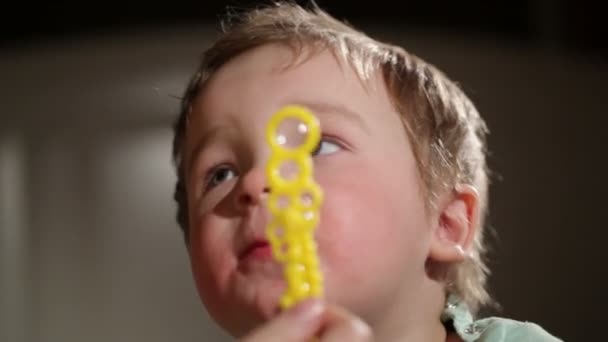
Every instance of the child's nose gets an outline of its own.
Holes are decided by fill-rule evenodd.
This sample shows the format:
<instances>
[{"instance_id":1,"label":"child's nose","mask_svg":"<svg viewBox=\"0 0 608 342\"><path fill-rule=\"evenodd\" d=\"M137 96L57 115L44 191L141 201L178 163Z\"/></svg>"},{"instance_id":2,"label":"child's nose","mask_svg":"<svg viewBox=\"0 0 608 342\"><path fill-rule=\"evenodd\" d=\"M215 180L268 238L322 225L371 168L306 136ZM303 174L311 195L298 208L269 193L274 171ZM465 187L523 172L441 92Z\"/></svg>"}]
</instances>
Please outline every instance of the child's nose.
<instances>
[{"instance_id":1,"label":"child's nose","mask_svg":"<svg viewBox=\"0 0 608 342\"><path fill-rule=\"evenodd\" d=\"M253 206L262 205L270 191L270 189L267 183L263 168L259 167L254 167L241 177L240 183L240 188L236 197L237 205L239 209L245 210Z\"/></svg>"}]
</instances>

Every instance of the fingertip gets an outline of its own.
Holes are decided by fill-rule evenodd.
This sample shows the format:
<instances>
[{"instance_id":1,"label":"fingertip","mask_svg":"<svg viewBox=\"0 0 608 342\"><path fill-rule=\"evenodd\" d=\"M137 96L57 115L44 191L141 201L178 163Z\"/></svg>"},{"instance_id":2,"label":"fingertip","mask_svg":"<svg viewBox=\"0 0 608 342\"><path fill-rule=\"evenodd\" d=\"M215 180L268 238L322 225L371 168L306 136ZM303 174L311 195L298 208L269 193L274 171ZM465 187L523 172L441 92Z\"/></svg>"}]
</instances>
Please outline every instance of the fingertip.
<instances>
[{"instance_id":1,"label":"fingertip","mask_svg":"<svg viewBox=\"0 0 608 342\"><path fill-rule=\"evenodd\" d=\"M325 309L323 302L317 299L304 301L289 309L283 312L273 320L258 328L243 340L249 342L270 342L268 341L295 342L306 341L313 337L320 328L322 321L322 316Z\"/></svg>"},{"instance_id":2,"label":"fingertip","mask_svg":"<svg viewBox=\"0 0 608 342\"><path fill-rule=\"evenodd\" d=\"M322 341L329 342L347 341L360 342L373 340L373 334L371 328L364 321L341 308L331 307L327 313L322 335Z\"/></svg>"},{"instance_id":3,"label":"fingertip","mask_svg":"<svg viewBox=\"0 0 608 342\"><path fill-rule=\"evenodd\" d=\"M315 298L311 298L313 299L308 299L298 304L286 313L297 320L310 320L316 318L320 318L324 310L324 306L322 300Z\"/></svg>"},{"instance_id":4,"label":"fingertip","mask_svg":"<svg viewBox=\"0 0 608 342\"><path fill-rule=\"evenodd\" d=\"M372 331L370 327L360 319L356 319L352 321L352 326L356 336L362 341L372 341Z\"/></svg>"}]
</instances>

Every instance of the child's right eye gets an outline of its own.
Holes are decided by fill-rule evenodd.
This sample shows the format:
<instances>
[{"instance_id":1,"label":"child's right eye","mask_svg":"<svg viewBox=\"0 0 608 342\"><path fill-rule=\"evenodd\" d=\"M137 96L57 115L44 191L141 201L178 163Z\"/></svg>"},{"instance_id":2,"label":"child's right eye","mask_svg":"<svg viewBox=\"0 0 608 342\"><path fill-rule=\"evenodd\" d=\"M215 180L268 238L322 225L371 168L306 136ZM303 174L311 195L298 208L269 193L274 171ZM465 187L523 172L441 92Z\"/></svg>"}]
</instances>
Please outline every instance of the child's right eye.
<instances>
[{"instance_id":1,"label":"child's right eye","mask_svg":"<svg viewBox=\"0 0 608 342\"><path fill-rule=\"evenodd\" d=\"M205 186L205 190L209 190L222 183L236 177L236 171L232 170L231 166L226 165L222 165L215 167L211 170L210 170L206 178Z\"/></svg>"}]
</instances>

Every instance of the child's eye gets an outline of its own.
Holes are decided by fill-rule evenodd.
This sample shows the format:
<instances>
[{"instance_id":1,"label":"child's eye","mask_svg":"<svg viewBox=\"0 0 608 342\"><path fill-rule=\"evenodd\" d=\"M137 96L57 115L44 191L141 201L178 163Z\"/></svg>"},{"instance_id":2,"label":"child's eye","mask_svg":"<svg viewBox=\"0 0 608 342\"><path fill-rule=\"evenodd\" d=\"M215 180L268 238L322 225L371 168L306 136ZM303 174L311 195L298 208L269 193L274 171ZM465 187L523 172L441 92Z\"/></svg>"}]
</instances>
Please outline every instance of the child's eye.
<instances>
[{"instance_id":1,"label":"child's eye","mask_svg":"<svg viewBox=\"0 0 608 342\"><path fill-rule=\"evenodd\" d=\"M341 147L336 143L329 140L323 137L315 149L312 153L313 156L321 155L326 154L331 154L337 152Z\"/></svg>"},{"instance_id":2,"label":"child's eye","mask_svg":"<svg viewBox=\"0 0 608 342\"><path fill-rule=\"evenodd\" d=\"M208 190L218 185L235 177L236 173L230 166L226 165L221 165L214 168L207 174L205 185L205 189Z\"/></svg>"}]
</instances>

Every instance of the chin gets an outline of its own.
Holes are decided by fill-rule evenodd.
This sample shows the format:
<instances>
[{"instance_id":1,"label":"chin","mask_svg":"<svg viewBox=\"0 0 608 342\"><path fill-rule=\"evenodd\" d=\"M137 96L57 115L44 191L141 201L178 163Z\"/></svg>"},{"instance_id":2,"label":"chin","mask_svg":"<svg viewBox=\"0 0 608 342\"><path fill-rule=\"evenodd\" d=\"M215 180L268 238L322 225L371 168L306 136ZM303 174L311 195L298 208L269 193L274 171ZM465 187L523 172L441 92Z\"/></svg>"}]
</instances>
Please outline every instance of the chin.
<instances>
[{"instance_id":1,"label":"chin","mask_svg":"<svg viewBox=\"0 0 608 342\"><path fill-rule=\"evenodd\" d=\"M282 296L285 290L285 282L281 279L274 279L263 283L257 288L257 292L255 298L255 304L257 311L263 320L268 320L276 316L281 310L279 303Z\"/></svg>"}]
</instances>

